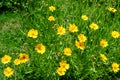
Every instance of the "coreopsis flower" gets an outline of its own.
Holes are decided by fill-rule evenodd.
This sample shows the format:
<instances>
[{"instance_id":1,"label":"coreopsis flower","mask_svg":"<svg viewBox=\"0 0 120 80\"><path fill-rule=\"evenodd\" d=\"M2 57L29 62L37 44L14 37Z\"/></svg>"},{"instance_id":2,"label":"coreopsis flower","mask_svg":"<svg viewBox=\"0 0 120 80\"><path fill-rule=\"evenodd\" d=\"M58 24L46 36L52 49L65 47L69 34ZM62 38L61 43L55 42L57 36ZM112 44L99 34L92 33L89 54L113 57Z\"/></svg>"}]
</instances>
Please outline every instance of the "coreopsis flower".
<instances>
[{"instance_id":1,"label":"coreopsis flower","mask_svg":"<svg viewBox=\"0 0 120 80\"><path fill-rule=\"evenodd\" d=\"M108 42L104 39L103 38L100 42L100 46L103 47L107 47L108 46Z\"/></svg>"},{"instance_id":2,"label":"coreopsis flower","mask_svg":"<svg viewBox=\"0 0 120 80\"><path fill-rule=\"evenodd\" d=\"M39 53L43 54L45 52L46 48L41 42L40 44L38 44L35 48L35 50Z\"/></svg>"},{"instance_id":3,"label":"coreopsis flower","mask_svg":"<svg viewBox=\"0 0 120 80\"><path fill-rule=\"evenodd\" d=\"M85 46L84 42L76 41L75 43L76 47L82 50L86 49L85 48Z\"/></svg>"},{"instance_id":4,"label":"coreopsis flower","mask_svg":"<svg viewBox=\"0 0 120 80\"><path fill-rule=\"evenodd\" d=\"M55 21L55 18L53 16L49 16L48 20L51 21Z\"/></svg>"},{"instance_id":5,"label":"coreopsis flower","mask_svg":"<svg viewBox=\"0 0 120 80\"><path fill-rule=\"evenodd\" d=\"M65 75L65 70L66 72L65 68L61 67L60 67L55 71L60 75L58 76L62 76Z\"/></svg>"},{"instance_id":6,"label":"coreopsis flower","mask_svg":"<svg viewBox=\"0 0 120 80\"><path fill-rule=\"evenodd\" d=\"M91 23L89 27L94 30L96 30L100 27L98 25L93 22L94 23Z\"/></svg>"},{"instance_id":7,"label":"coreopsis flower","mask_svg":"<svg viewBox=\"0 0 120 80\"><path fill-rule=\"evenodd\" d=\"M69 63L68 65L66 61L62 61L59 63L60 67L64 68L65 70L69 69Z\"/></svg>"},{"instance_id":8,"label":"coreopsis flower","mask_svg":"<svg viewBox=\"0 0 120 80\"><path fill-rule=\"evenodd\" d=\"M57 34L62 35L64 35L66 31L66 30L63 26L59 26L57 29Z\"/></svg>"},{"instance_id":9,"label":"coreopsis flower","mask_svg":"<svg viewBox=\"0 0 120 80\"><path fill-rule=\"evenodd\" d=\"M73 33L78 31L78 29L76 25L74 24L70 24L69 27L69 31Z\"/></svg>"},{"instance_id":10,"label":"coreopsis flower","mask_svg":"<svg viewBox=\"0 0 120 80\"><path fill-rule=\"evenodd\" d=\"M112 64L112 68L115 73L119 71L119 64L118 64L114 62Z\"/></svg>"},{"instance_id":11,"label":"coreopsis flower","mask_svg":"<svg viewBox=\"0 0 120 80\"><path fill-rule=\"evenodd\" d=\"M71 56L71 55L72 52L70 48L64 48L64 50L63 50L65 55L70 56Z\"/></svg>"},{"instance_id":12,"label":"coreopsis flower","mask_svg":"<svg viewBox=\"0 0 120 80\"><path fill-rule=\"evenodd\" d=\"M115 13L117 10L115 9L116 8L110 7L107 9L111 12Z\"/></svg>"},{"instance_id":13,"label":"coreopsis flower","mask_svg":"<svg viewBox=\"0 0 120 80\"><path fill-rule=\"evenodd\" d=\"M100 57L103 62L106 62L107 61L107 57L103 54L100 54Z\"/></svg>"},{"instance_id":14,"label":"coreopsis flower","mask_svg":"<svg viewBox=\"0 0 120 80\"><path fill-rule=\"evenodd\" d=\"M1 62L4 64L6 64L10 62L12 58L8 55L4 55L1 59Z\"/></svg>"},{"instance_id":15,"label":"coreopsis flower","mask_svg":"<svg viewBox=\"0 0 120 80\"><path fill-rule=\"evenodd\" d=\"M111 36L114 38L119 38L120 35L119 32L115 31L112 31Z\"/></svg>"},{"instance_id":16,"label":"coreopsis flower","mask_svg":"<svg viewBox=\"0 0 120 80\"><path fill-rule=\"evenodd\" d=\"M88 19L87 15L82 15L81 18L86 21L87 19L88 21Z\"/></svg>"},{"instance_id":17,"label":"coreopsis flower","mask_svg":"<svg viewBox=\"0 0 120 80\"><path fill-rule=\"evenodd\" d=\"M15 59L14 61L14 65L19 65L21 62L21 60L19 59Z\"/></svg>"},{"instance_id":18,"label":"coreopsis flower","mask_svg":"<svg viewBox=\"0 0 120 80\"><path fill-rule=\"evenodd\" d=\"M49 8L50 12L51 10L52 12L56 10L57 9L53 6L50 6Z\"/></svg>"},{"instance_id":19,"label":"coreopsis flower","mask_svg":"<svg viewBox=\"0 0 120 80\"><path fill-rule=\"evenodd\" d=\"M79 42L85 42L87 39L87 37L83 34L79 34L78 36Z\"/></svg>"},{"instance_id":20,"label":"coreopsis flower","mask_svg":"<svg viewBox=\"0 0 120 80\"><path fill-rule=\"evenodd\" d=\"M4 75L7 77L11 77L12 76L14 72L12 68L8 67L4 69Z\"/></svg>"},{"instance_id":21,"label":"coreopsis flower","mask_svg":"<svg viewBox=\"0 0 120 80\"><path fill-rule=\"evenodd\" d=\"M29 55L24 53L20 53L19 56L20 63L27 63L25 62L29 61Z\"/></svg>"},{"instance_id":22,"label":"coreopsis flower","mask_svg":"<svg viewBox=\"0 0 120 80\"><path fill-rule=\"evenodd\" d=\"M28 33L28 37L35 38L37 38L38 34L38 31L33 29L30 29Z\"/></svg>"}]
</instances>

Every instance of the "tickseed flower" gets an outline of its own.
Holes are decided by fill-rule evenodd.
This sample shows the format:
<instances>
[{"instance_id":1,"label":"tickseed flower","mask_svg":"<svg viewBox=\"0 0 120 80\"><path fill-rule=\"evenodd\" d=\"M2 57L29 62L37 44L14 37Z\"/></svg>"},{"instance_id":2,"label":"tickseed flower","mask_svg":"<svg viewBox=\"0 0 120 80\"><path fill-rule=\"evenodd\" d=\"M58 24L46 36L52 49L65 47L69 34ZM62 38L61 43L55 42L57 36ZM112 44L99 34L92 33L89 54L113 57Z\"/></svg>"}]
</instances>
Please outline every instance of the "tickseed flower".
<instances>
[{"instance_id":1,"label":"tickseed flower","mask_svg":"<svg viewBox=\"0 0 120 80\"><path fill-rule=\"evenodd\" d=\"M5 55L1 58L1 62L4 64L6 64L10 62L11 61L11 57L9 55Z\"/></svg>"},{"instance_id":2,"label":"tickseed flower","mask_svg":"<svg viewBox=\"0 0 120 80\"><path fill-rule=\"evenodd\" d=\"M82 50L84 50L85 47L84 42L76 41L75 43L76 47Z\"/></svg>"},{"instance_id":3,"label":"tickseed flower","mask_svg":"<svg viewBox=\"0 0 120 80\"><path fill-rule=\"evenodd\" d=\"M66 70L70 69L69 68L69 64L67 64L67 62L63 60L64 61L62 61L59 63L60 67L64 68Z\"/></svg>"},{"instance_id":4,"label":"tickseed flower","mask_svg":"<svg viewBox=\"0 0 120 80\"><path fill-rule=\"evenodd\" d=\"M58 76L62 76L65 75L65 70L66 72L65 68L61 67L60 67L55 71L60 75Z\"/></svg>"},{"instance_id":5,"label":"tickseed flower","mask_svg":"<svg viewBox=\"0 0 120 80\"><path fill-rule=\"evenodd\" d=\"M117 10L115 9L116 8L110 7L107 9L111 12L115 13Z\"/></svg>"},{"instance_id":6,"label":"tickseed flower","mask_svg":"<svg viewBox=\"0 0 120 80\"><path fill-rule=\"evenodd\" d=\"M50 6L49 8L50 12L51 10L52 12L56 10L57 9L53 6Z\"/></svg>"},{"instance_id":7,"label":"tickseed flower","mask_svg":"<svg viewBox=\"0 0 120 80\"><path fill-rule=\"evenodd\" d=\"M104 39L103 38L100 42L100 46L103 47L107 47L108 46L108 42Z\"/></svg>"},{"instance_id":8,"label":"tickseed flower","mask_svg":"<svg viewBox=\"0 0 120 80\"><path fill-rule=\"evenodd\" d=\"M100 57L103 62L106 62L107 61L107 57L103 54L100 54Z\"/></svg>"},{"instance_id":9,"label":"tickseed flower","mask_svg":"<svg viewBox=\"0 0 120 80\"><path fill-rule=\"evenodd\" d=\"M57 29L57 34L62 35L64 35L66 31L64 27L63 26L59 26Z\"/></svg>"},{"instance_id":10,"label":"tickseed flower","mask_svg":"<svg viewBox=\"0 0 120 80\"><path fill-rule=\"evenodd\" d=\"M114 62L112 64L112 68L115 73L119 71L119 64L118 64Z\"/></svg>"},{"instance_id":11,"label":"tickseed flower","mask_svg":"<svg viewBox=\"0 0 120 80\"><path fill-rule=\"evenodd\" d=\"M89 27L94 30L96 30L100 27L98 25L93 22L94 23L91 23Z\"/></svg>"},{"instance_id":12,"label":"tickseed flower","mask_svg":"<svg viewBox=\"0 0 120 80\"><path fill-rule=\"evenodd\" d=\"M12 68L8 67L4 69L4 75L7 77L11 77L12 76L14 72Z\"/></svg>"},{"instance_id":13,"label":"tickseed flower","mask_svg":"<svg viewBox=\"0 0 120 80\"><path fill-rule=\"evenodd\" d=\"M52 16L51 16L47 19L50 21L55 21L55 18Z\"/></svg>"},{"instance_id":14,"label":"tickseed flower","mask_svg":"<svg viewBox=\"0 0 120 80\"><path fill-rule=\"evenodd\" d=\"M37 38L38 34L38 31L33 29L30 29L28 33L28 37Z\"/></svg>"},{"instance_id":15,"label":"tickseed flower","mask_svg":"<svg viewBox=\"0 0 120 80\"><path fill-rule=\"evenodd\" d=\"M29 58L28 54L22 53L20 53L19 56L20 63L27 63L25 62L29 61Z\"/></svg>"},{"instance_id":16,"label":"tickseed flower","mask_svg":"<svg viewBox=\"0 0 120 80\"><path fill-rule=\"evenodd\" d=\"M87 39L87 37L83 34L79 34L78 36L79 42L85 42Z\"/></svg>"},{"instance_id":17,"label":"tickseed flower","mask_svg":"<svg viewBox=\"0 0 120 80\"><path fill-rule=\"evenodd\" d=\"M71 56L71 55L72 52L70 48L64 48L64 50L63 50L65 55L70 56Z\"/></svg>"},{"instance_id":18,"label":"tickseed flower","mask_svg":"<svg viewBox=\"0 0 120 80\"><path fill-rule=\"evenodd\" d=\"M88 17L86 15L82 15L81 18L86 21L87 19L88 21Z\"/></svg>"},{"instance_id":19,"label":"tickseed flower","mask_svg":"<svg viewBox=\"0 0 120 80\"><path fill-rule=\"evenodd\" d=\"M112 31L111 36L114 38L119 38L120 35L119 32L115 31Z\"/></svg>"},{"instance_id":20,"label":"tickseed flower","mask_svg":"<svg viewBox=\"0 0 120 80\"><path fill-rule=\"evenodd\" d=\"M35 50L39 53L43 54L45 52L46 48L41 42L40 44L38 44L35 48Z\"/></svg>"},{"instance_id":21,"label":"tickseed flower","mask_svg":"<svg viewBox=\"0 0 120 80\"><path fill-rule=\"evenodd\" d=\"M19 65L21 62L21 60L19 59L15 59L14 61L14 65Z\"/></svg>"},{"instance_id":22,"label":"tickseed flower","mask_svg":"<svg viewBox=\"0 0 120 80\"><path fill-rule=\"evenodd\" d=\"M73 33L78 31L78 29L76 25L74 24L70 24L69 27L69 31Z\"/></svg>"}]
</instances>

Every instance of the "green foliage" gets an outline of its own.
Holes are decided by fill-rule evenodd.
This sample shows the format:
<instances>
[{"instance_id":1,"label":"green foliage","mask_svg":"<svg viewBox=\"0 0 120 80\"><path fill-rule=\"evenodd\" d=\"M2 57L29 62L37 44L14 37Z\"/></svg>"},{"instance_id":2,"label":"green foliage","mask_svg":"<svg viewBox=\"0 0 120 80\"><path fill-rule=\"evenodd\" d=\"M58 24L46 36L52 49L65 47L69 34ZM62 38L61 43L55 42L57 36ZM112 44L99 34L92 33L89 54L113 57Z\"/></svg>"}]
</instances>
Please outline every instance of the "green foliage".
<instances>
[{"instance_id":1,"label":"green foliage","mask_svg":"<svg viewBox=\"0 0 120 80\"><path fill-rule=\"evenodd\" d=\"M1 1L0 2L0 12L9 11L15 11L26 10L28 6L27 5L30 1L28 3L28 0L3 0Z\"/></svg>"}]
</instances>

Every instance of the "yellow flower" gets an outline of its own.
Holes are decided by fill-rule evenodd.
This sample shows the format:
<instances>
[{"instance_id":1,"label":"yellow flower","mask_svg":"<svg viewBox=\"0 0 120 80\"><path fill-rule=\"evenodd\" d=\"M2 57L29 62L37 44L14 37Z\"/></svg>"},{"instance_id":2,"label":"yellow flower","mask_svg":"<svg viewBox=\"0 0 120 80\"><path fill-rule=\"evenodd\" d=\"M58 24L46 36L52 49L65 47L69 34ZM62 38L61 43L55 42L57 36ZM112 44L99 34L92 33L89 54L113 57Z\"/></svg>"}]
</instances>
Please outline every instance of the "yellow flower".
<instances>
[{"instance_id":1,"label":"yellow flower","mask_svg":"<svg viewBox=\"0 0 120 80\"><path fill-rule=\"evenodd\" d=\"M119 64L118 64L114 62L112 64L112 68L115 73L119 71Z\"/></svg>"},{"instance_id":2,"label":"yellow flower","mask_svg":"<svg viewBox=\"0 0 120 80\"><path fill-rule=\"evenodd\" d=\"M47 19L50 21L55 21L55 18L52 16L51 16Z\"/></svg>"},{"instance_id":3,"label":"yellow flower","mask_svg":"<svg viewBox=\"0 0 120 80\"><path fill-rule=\"evenodd\" d=\"M92 29L96 30L100 27L98 25L93 22L94 23L91 23L89 27Z\"/></svg>"},{"instance_id":4,"label":"yellow flower","mask_svg":"<svg viewBox=\"0 0 120 80\"><path fill-rule=\"evenodd\" d=\"M70 56L71 56L71 55L72 52L70 48L64 48L64 50L63 50L65 55Z\"/></svg>"},{"instance_id":5,"label":"yellow flower","mask_svg":"<svg viewBox=\"0 0 120 80\"><path fill-rule=\"evenodd\" d=\"M51 10L52 12L56 10L57 9L53 6L50 6L49 8L50 12Z\"/></svg>"},{"instance_id":6,"label":"yellow flower","mask_svg":"<svg viewBox=\"0 0 120 80\"><path fill-rule=\"evenodd\" d=\"M120 34L118 33L120 32L114 31L113 30L111 34L113 38L119 38Z\"/></svg>"},{"instance_id":7,"label":"yellow flower","mask_svg":"<svg viewBox=\"0 0 120 80\"><path fill-rule=\"evenodd\" d=\"M115 9L116 8L110 7L107 9L111 12L115 13L117 10Z\"/></svg>"},{"instance_id":8,"label":"yellow flower","mask_svg":"<svg viewBox=\"0 0 120 80\"><path fill-rule=\"evenodd\" d=\"M69 64L66 63L66 61L62 61L58 64L60 64L60 67L64 68L65 70L69 69Z\"/></svg>"},{"instance_id":9,"label":"yellow flower","mask_svg":"<svg viewBox=\"0 0 120 80\"><path fill-rule=\"evenodd\" d=\"M19 65L21 62L21 60L19 59L15 59L14 61L14 65Z\"/></svg>"},{"instance_id":10,"label":"yellow flower","mask_svg":"<svg viewBox=\"0 0 120 80\"><path fill-rule=\"evenodd\" d=\"M88 21L88 17L86 15L82 15L81 18L86 21L87 19Z\"/></svg>"},{"instance_id":11,"label":"yellow flower","mask_svg":"<svg viewBox=\"0 0 120 80\"><path fill-rule=\"evenodd\" d=\"M76 47L82 50L84 50L85 47L84 42L82 42L76 41L75 46L76 44Z\"/></svg>"},{"instance_id":12,"label":"yellow flower","mask_svg":"<svg viewBox=\"0 0 120 80\"><path fill-rule=\"evenodd\" d=\"M64 27L60 26L57 28L57 34L62 35L64 35L66 31Z\"/></svg>"},{"instance_id":13,"label":"yellow flower","mask_svg":"<svg viewBox=\"0 0 120 80\"><path fill-rule=\"evenodd\" d=\"M55 71L60 75L58 76L62 76L65 75L65 71L66 71L64 68L60 67Z\"/></svg>"},{"instance_id":14,"label":"yellow flower","mask_svg":"<svg viewBox=\"0 0 120 80\"><path fill-rule=\"evenodd\" d=\"M1 62L4 64L6 64L10 62L11 61L11 57L9 55L5 55L1 58Z\"/></svg>"},{"instance_id":15,"label":"yellow flower","mask_svg":"<svg viewBox=\"0 0 120 80\"><path fill-rule=\"evenodd\" d=\"M103 62L106 62L107 60L106 56L104 54L100 54L100 57Z\"/></svg>"},{"instance_id":16,"label":"yellow flower","mask_svg":"<svg viewBox=\"0 0 120 80\"><path fill-rule=\"evenodd\" d=\"M28 54L22 53L19 54L20 58L19 56L20 63L25 63L30 60L29 59L29 58Z\"/></svg>"},{"instance_id":17,"label":"yellow flower","mask_svg":"<svg viewBox=\"0 0 120 80\"><path fill-rule=\"evenodd\" d=\"M78 36L79 42L85 42L87 39L87 37L83 34L79 34Z\"/></svg>"},{"instance_id":18,"label":"yellow flower","mask_svg":"<svg viewBox=\"0 0 120 80\"><path fill-rule=\"evenodd\" d=\"M42 43L40 44L38 44L35 49L37 52L43 54L45 52L46 48Z\"/></svg>"},{"instance_id":19,"label":"yellow flower","mask_svg":"<svg viewBox=\"0 0 120 80\"><path fill-rule=\"evenodd\" d=\"M28 37L37 38L38 34L38 31L33 29L30 29L28 33Z\"/></svg>"},{"instance_id":20,"label":"yellow flower","mask_svg":"<svg viewBox=\"0 0 120 80\"><path fill-rule=\"evenodd\" d=\"M12 76L14 72L12 68L8 67L4 69L4 75L7 77L11 77Z\"/></svg>"},{"instance_id":21,"label":"yellow flower","mask_svg":"<svg viewBox=\"0 0 120 80\"><path fill-rule=\"evenodd\" d=\"M70 24L69 29L70 32L77 32L78 30L77 26L74 24Z\"/></svg>"},{"instance_id":22,"label":"yellow flower","mask_svg":"<svg viewBox=\"0 0 120 80\"><path fill-rule=\"evenodd\" d=\"M100 42L100 46L105 47L109 46L108 45L108 42L104 39L103 38Z\"/></svg>"}]
</instances>

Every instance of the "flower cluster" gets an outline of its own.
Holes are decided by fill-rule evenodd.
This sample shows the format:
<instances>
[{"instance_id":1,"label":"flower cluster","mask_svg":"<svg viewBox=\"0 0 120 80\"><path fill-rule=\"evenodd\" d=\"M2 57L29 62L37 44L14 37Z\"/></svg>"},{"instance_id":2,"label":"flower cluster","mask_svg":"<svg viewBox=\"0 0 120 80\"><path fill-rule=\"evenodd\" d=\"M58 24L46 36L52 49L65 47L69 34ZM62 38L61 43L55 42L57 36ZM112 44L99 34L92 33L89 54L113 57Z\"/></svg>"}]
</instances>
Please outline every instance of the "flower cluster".
<instances>
[{"instance_id":1,"label":"flower cluster","mask_svg":"<svg viewBox=\"0 0 120 80\"><path fill-rule=\"evenodd\" d=\"M51 16L49 16L48 19L50 22L55 21L55 17ZM49 9L52 13L53 12L57 9L53 6L50 6Z\"/></svg>"},{"instance_id":2,"label":"flower cluster","mask_svg":"<svg viewBox=\"0 0 120 80\"><path fill-rule=\"evenodd\" d=\"M14 65L18 65L22 63L25 63L29 61L29 57L28 54L22 53L20 53L19 56L20 57L14 60ZM13 75L14 71L11 67L8 67L4 69L4 75L7 77L11 77ZM12 58L8 55L4 55L1 59L1 62L5 65L9 63L10 63Z\"/></svg>"},{"instance_id":3,"label":"flower cluster","mask_svg":"<svg viewBox=\"0 0 120 80\"><path fill-rule=\"evenodd\" d=\"M69 32L71 33L78 32L78 27L74 24L69 24ZM66 31L66 30L63 26L59 26L57 29L57 34L60 35L65 35Z\"/></svg>"},{"instance_id":4,"label":"flower cluster","mask_svg":"<svg viewBox=\"0 0 120 80\"><path fill-rule=\"evenodd\" d=\"M70 69L69 68L69 64L66 64L68 63L64 60L60 62L59 65L58 69L55 71L61 76L65 75L66 70Z\"/></svg>"},{"instance_id":5,"label":"flower cluster","mask_svg":"<svg viewBox=\"0 0 120 80\"><path fill-rule=\"evenodd\" d=\"M87 37L83 34L79 34L78 37L78 41L75 42L76 47L82 50L84 50L85 46L85 41L86 43Z\"/></svg>"},{"instance_id":6,"label":"flower cluster","mask_svg":"<svg viewBox=\"0 0 120 80\"><path fill-rule=\"evenodd\" d=\"M69 59L70 58L72 57L74 53L74 49L73 47L81 52L89 52L89 48L92 52L93 49L100 49L101 52L99 53L98 54L99 59L96 59L96 57L94 57L94 60L99 60L100 62L100 64L104 64L106 65L107 63L111 65L111 70L116 73L119 71L119 63L114 62L110 62L110 60L107 54L106 54L112 40L118 39L120 38L120 34L118 30L111 30L110 34L107 35L110 35L110 39L102 36L100 38L95 36L95 39L96 37L98 41L95 43L93 44L95 44L94 48L88 46L91 45L93 45L92 41L89 40L95 40L94 37L92 37L86 34L93 33L97 34L97 30L99 32L101 29L102 31L102 26L95 20L91 20L91 16L82 14L80 18L82 20L83 24L87 24L85 23L88 22L87 25L89 27L85 28L86 31L81 31L84 30L80 27L79 23L73 23L71 22L67 24L67 23L60 25L58 24L56 28L55 26L55 31L57 36L59 35L60 38L64 37L64 39L68 39L70 43L68 44L67 46L66 44L62 47L64 48L60 48L61 52L63 52L63 57L61 62L59 62L59 67L57 67L56 72L59 76L62 76L66 74L66 72L70 67L71 66L67 63L66 58L68 59L68 55L69 57L70 55ZM4 71L3 72L4 75L9 78L10 77L14 75L15 71L15 69L11 67L13 66L8 66L8 64L12 62L12 57L9 55L4 55L1 59L1 61L5 67ZM13 59L14 67L18 67L18 65L24 64L30 62L30 59L28 54L24 53L20 53L18 58ZM46 43L44 43L40 42L36 44L32 43L36 46L34 46L34 51L42 56L45 52L47 53L46 49L47 50L49 51L49 49L47 47ZM50 14L49 18L47 15L47 19L50 24L54 24L54 25L58 23L57 18L53 16L57 16L55 15L53 15L56 10L56 7L54 6L50 6L49 8ZM27 33L27 37L30 37L28 38L34 40L39 38L39 29L31 28ZM117 10L115 8L109 7L108 10L113 13L117 12ZM74 36L74 38L73 42L69 40L69 39L73 38ZM58 56L56 60L60 60L58 58ZM84 33L87 31L88 33ZM50 51L53 52L51 51L55 52L53 50ZM37 40L36 40L36 42L39 41ZM90 42L91 42L90 44L88 43ZM68 46L68 45L70 44L70 46ZM53 49L51 48L50 46L50 49ZM65 61L64 59L65 57ZM89 55L88 56L89 58Z\"/></svg>"}]
</instances>

